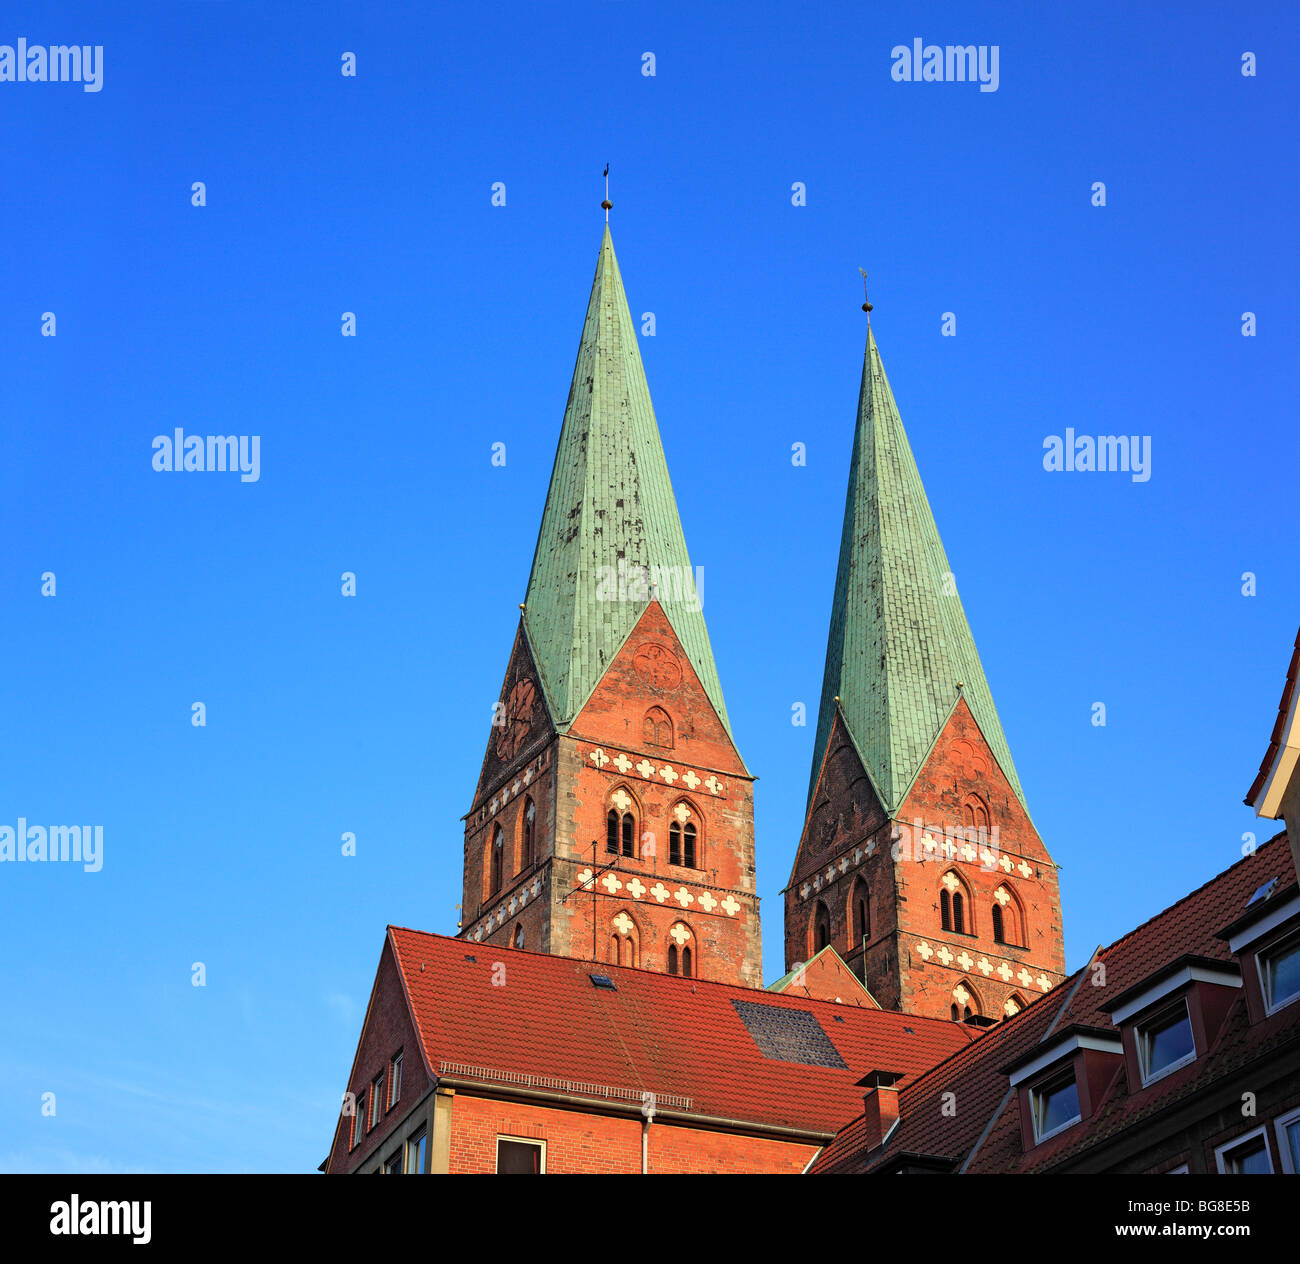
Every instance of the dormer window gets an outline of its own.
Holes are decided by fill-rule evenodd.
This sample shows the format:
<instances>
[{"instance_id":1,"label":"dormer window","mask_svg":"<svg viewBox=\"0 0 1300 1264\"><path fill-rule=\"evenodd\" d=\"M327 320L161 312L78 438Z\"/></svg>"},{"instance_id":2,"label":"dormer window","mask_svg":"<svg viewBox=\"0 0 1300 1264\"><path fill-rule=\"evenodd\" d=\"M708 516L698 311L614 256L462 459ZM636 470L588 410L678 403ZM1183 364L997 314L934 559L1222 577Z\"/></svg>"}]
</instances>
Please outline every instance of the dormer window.
<instances>
[{"instance_id":1,"label":"dormer window","mask_svg":"<svg viewBox=\"0 0 1300 1264\"><path fill-rule=\"evenodd\" d=\"M1123 1044L1112 1030L1075 1024L1056 1033L1044 1043L1031 1047L1001 1071L1008 1076L1010 1088L1018 1090L1022 1143L1026 1152L1078 1123L1094 1117L1123 1061Z\"/></svg>"},{"instance_id":2,"label":"dormer window","mask_svg":"<svg viewBox=\"0 0 1300 1264\"><path fill-rule=\"evenodd\" d=\"M1035 1143L1039 1143L1080 1121L1081 1117L1077 1083L1073 1067L1029 1091L1033 1131Z\"/></svg>"},{"instance_id":3,"label":"dormer window","mask_svg":"<svg viewBox=\"0 0 1300 1264\"><path fill-rule=\"evenodd\" d=\"M1149 1021L1139 1025L1137 1029L1137 1047L1143 1086L1193 1061L1196 1053L1191 1021L1186 1001L1180 1001L1177 1005L1163 1011Z\"/></svg>"},{"instance_id":4,"label":"dormer window","mask_svg":"<svg viewBox=\"0 0 1300 1264\"><path fill-rule=\"evenodd\" d=\"M1261 952L1257 958L1266 1011L1269 1015L1300 998L1300 932Z\"/></svg>"}]
</instances>

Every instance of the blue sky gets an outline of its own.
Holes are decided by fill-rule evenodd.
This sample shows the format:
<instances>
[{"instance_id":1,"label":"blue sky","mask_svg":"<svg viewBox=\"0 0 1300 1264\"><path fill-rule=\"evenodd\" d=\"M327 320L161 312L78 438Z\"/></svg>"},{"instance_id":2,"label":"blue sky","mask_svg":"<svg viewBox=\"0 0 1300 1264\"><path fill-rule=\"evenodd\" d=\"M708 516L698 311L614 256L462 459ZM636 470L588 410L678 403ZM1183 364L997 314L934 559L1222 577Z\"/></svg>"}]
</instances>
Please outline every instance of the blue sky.
<instances>
[{"instance_id":1,"label":"blue sky","mask_svg":"<svg viewBox=\"0 0 1300 1264\"><path fill-rule=\"evenodd\" d=\"M1267 740L1300 609L1292 512L1297 462L1297 20L1283 3L1133 12L1133 6L566 3L493 6L20 3L8 8L0 42L103 44L104 87L0 82L3 428L0 474L0 822L102 823L104 868L0 865L1 1170L312 1170L326 1153L387 923L455 930L462 830L522 599L601 231L599 171L611 162L614 236L633 313L657 315L643 355L734 731L758 781L756 815L767 977L781 973L781 897L803 816L813 729L790 725L792 702L817 706L864 335L858 266L870 272L875 330L1036 822L1060 865L1070 966L1238 859L1244 833L1273 834L1241 804ZM154 472L151 440L175 429L261 436L261 478ZM999 46L999 88L892 81L890 48L913 40ZM1043 439L1066 431L1150 435L1153 476L1043 471ZM357 573L357 598L339 596L342 571Z\"/></svg>"}]
</instances>

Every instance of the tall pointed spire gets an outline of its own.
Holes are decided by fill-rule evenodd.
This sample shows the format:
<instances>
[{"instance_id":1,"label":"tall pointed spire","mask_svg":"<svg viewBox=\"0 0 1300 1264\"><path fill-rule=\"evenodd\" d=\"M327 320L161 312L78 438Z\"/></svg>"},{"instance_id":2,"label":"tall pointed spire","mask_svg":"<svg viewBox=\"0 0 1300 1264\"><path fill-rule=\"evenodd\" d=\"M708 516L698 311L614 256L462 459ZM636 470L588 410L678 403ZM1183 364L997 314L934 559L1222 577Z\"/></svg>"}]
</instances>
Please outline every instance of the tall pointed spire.
<instances>
[{"instance_id":1,"label":"tall pointed spire","mask_svg":"<svg viewBox=\"0 0 1300 1264\"><path fill-rule=\"evenodd\" d=\"M887 812L898 810L958 699L962 695L1022 807L1024 796L874 336L868 331L809 796L813 790L837 707Z\"/></svg>"},{"instance_id":2,"label":"tall pointed spire","mask_svg":"<svg viewBox=\"0 0 1300 1264\"><path fill-rule=\"evenodd\" d=\"M730 733L722 694L610 232L605 228L525 600L524 624L554 724L562 732L573 721L650 602L646 571L659 577L658 598L710 701Z\"/></svg>"}]
</instances>

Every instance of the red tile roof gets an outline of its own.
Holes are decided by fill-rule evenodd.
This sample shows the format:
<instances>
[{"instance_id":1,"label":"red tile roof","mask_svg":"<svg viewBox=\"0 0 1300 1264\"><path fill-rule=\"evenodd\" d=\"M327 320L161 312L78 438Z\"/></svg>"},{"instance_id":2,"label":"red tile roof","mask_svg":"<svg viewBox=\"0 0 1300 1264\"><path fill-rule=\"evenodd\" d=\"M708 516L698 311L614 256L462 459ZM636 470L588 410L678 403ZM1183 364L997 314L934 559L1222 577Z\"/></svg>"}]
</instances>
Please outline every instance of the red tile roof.
<instances>
[{"instance_id":1,"label":"red tile roof","mask_svg":"<svg viewBox=\"0 0 1300 1264\"><path fill-rule=\"evenodd\" d=\"M903 1085L978 1036L968 1028L942 1021L527 951L482 945L402 928L387 928L427 1059L435 1076L446 1062L486 1069L485 1083L501 1082L500 1077L538 1076L625 1091L637 1102L643 1090L690 1100L689 1114L831 1135L862 1109L862 1092L855 1082L875 1068L903 1073ZM843 1069L777 1061L762 1055L732 1001L811 1014L847 1066ZM603 974L615 983L614 991L593 986L590 975Z\"/></svg>"},{"instance_id":2,"label":"red tile roof","mask_svg":"<svg viewBox=\"0 0 1300 1264\"><path fill-rule=\"evenodd\" d=\"M1112 1029L1109 1013L1102 1007L1171 961L1188 953L1232 963L1234 955L1216 933L1245 907L1257 888L1276 876L1280 892L1296 881L1287 835L1283 832L1194 892L1093 956L1105 966L1105 985L1096 986L1089 965L1008 1020L989 1030L976 1044L956 1052L900 1092L900 1122L883 1149L863 1153L863 1119L854 1119L818 1159L813 1172L862 1172L892 1165L902 1154L936 1156L974 1172L1041 1171L1081 1152L1181 1097L1188 1096L1284 1040L1295 1040L1300 1014L1295 1006L1251 1027L1246 1020L1244 994L1237 997L1215 1043L1204 1057L1131 1096L1120 1068L1091 1119L1024 1154L1017 1098L1003 1069L1055 1033L1073 1024ZM955 1102L956 1111L943 1111L945 1100Z\"/></svg>"},{"instance_id":3,"label":"red tile roof","mask_svg":"<svg viewBox=\"0 0 1300 1264\"><path fill-rule=\"evenodd\" d=\"M1249 806L1253 806L1265 783L1276 759L1283 739L1285 726L1293 692L1300 674L1300 630L1298 630L1293 651L1278 708L1278 714L1271 734L1270 743L1261 762L1257 775L1244 801Z\"/></svg>"}]
</instances>

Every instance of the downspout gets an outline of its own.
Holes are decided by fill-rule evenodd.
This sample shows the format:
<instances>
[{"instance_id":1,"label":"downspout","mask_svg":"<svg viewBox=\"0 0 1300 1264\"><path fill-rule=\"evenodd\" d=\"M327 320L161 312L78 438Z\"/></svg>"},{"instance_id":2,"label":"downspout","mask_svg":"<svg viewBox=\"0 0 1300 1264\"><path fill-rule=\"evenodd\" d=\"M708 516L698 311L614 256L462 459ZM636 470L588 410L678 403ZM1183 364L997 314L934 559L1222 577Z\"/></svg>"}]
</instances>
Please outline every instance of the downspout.
<instances>
[{"instance_id":1,"label":"downspout","mask_svg":"<svg viewBox=\"0 0 1300 1264\"><path fill-rule=\"evenodd\" d=\"M642 1096L641 1170L641 1174L648 1174L648 1147L650 1126L655 1112L655 1097L653 1092L645 1091Z\"/></svg>"}]
</instances>

